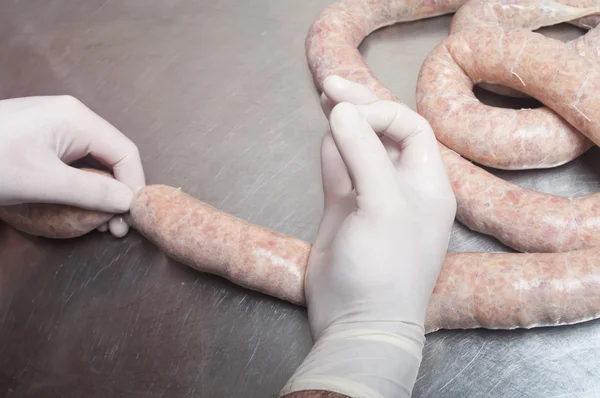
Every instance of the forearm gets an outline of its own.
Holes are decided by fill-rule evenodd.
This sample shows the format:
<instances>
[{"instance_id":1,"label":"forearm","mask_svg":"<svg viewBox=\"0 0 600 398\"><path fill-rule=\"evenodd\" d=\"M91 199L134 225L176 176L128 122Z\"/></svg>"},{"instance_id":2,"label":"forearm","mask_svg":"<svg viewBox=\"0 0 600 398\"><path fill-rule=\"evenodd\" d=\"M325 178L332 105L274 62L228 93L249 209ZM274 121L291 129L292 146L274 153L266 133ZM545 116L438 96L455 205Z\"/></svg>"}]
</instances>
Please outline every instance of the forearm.
<instances>
[{"instance_id":1,"label":"forearm","mask_svg":"<svg viewBox=\"0 0 600 398\"><path fill-rule=\"evenodd\" d=\"M320 398L325 397L337 398L342 397L362 398L395 397L401 398L410 397L417 375L421 360L424 335L422 328L416 325L396 324L385 324L343 325L327 332L317 340L312 350L281 392L282 397Z\"/></svg>"}]
</instances>

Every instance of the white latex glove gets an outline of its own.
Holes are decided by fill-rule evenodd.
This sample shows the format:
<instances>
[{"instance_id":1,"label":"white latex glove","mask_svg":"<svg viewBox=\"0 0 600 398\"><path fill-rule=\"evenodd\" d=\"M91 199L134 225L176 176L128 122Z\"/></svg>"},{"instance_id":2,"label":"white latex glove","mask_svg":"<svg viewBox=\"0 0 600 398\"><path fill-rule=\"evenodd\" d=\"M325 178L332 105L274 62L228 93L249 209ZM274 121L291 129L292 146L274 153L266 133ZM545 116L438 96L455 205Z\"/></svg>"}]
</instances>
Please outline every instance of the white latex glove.
<instances>
[{"instance_id":1,"label":"white latex glove","mask_svg":"<svg viewBox=\"0 0 600 398\"><path fill-rule=\"evenodd\" d=\"M119 131L80 102L69 96L47 96L10 99L0 101L0 205L6 205L32 202L65 204L93 210L109 212L117 214L109 223L108 227L115 236L122 237L128 232L128 226L120 214L128 211L135 191L145 186L145 178L137 146ZM116 179L79 170L66 165L89 154L111 169ZM107 230L105 225L98 230Z\"/></svg>"},{"instance_id":2,"label":"white latex glove","mask_svg":"<svg viewBox=\"0 0 600 398\"><path fill-rule=\"evenodd\" d=\"M389 101L380 101L365 87L333 76L324 82L323 110L327 114L336 103L349 99L360 106L340 102L332 109L329 119L331 130L324 138L322 146L322 173L325 201L324 215L308 263L305 285L309 322L315 345L306 359L282 391L282 395L300 391L319 390L332 391L352 397L405 397L411 395L422 357L426 309L446 253L456 209L456 202L435 137L427 121L404 105Z\"/></svg>"}]
</instances>

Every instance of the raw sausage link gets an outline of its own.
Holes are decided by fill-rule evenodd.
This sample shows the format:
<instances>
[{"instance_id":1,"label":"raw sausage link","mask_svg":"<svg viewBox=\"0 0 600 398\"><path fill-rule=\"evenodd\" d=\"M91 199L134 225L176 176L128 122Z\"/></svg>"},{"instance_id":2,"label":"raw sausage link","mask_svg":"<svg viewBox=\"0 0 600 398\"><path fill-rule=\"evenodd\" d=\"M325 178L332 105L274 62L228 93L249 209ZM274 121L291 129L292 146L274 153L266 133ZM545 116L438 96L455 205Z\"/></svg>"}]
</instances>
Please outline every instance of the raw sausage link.
<instances>
[{"instance_id":1,"label":"raw sausage link","mask_svg":"<svg viewBox=\"0 0 600 398\"><path fill-rule=\"evenodd\" d=\"M576 19L572 19L582 13L593 12L600 6L600 2L596 0L563 0L564 5L551 0L471 0L459 8L452 20L450 30L451 34L465 29L487 27L501 27L505 29L524 28L530 30L535 30L541 27L566 22L587 29L591 29L597 26L600 21L600 17L596 15ZM483 82L478 85L489 91L502 95L521 98L530 97L517 90L498 85ZM594 57L594 54L588 53L588 56Z\"/></svg>"},{"instance_id":2,"label":"raw sausage link","mask_svg":"<svg viewBox=\"0 0 600 398\"><path fill-rule=\"evenodd\" d=\"M501 169L525 169L554 167L565 163L579 156L592 146L591 142L560 116L547 107L535 109L522 109L518 110L493 107L482 104L475 96L472 89L475 82L456 63L444 45L440 45L427 57L420 70L417 88L417 108L420 114L429 121L439 141L462 155L480 164Z\"/></svg>"},{"instance_id":3,"label":"raw sausage link","mask_svg":"<svg viewBox=\"0 0 600 398\"><path fill-rule=\"evenodd\" d=\"M427 333L442 329L458 329L482 327L507 329L570 324L600 317L600 266L595 259L600 253L600 249L557 254L469 253L448 253L429 304L426 325ZM135 228L170 256L200 271L220 275L237 284L301 305L305 305L303 283L311 244L256 225L252 225L214 208L186 194L179 189L161 185L151 185L142 189L135 198L131 213Z\"/></svg>"},{"instance_id":4,"label":"raw sausage link","mask_svg":"<svg viewBox=\"0 0 600 398\"><path fill-rule=\"evenodd\" d=\"M462 122L469 120L471 128L465 130L479 132L469 144L464 141L465 135L459 133L451 134L460 130L453 128L439 128L435 130L440 142L472 160L487 166L504 169L521 169L554 167L565 163L577 157L591 147L592 143L550 109L545 107L534 110L489 109L481 104L476 104L471 101L471 105L478 108L476 112L471 108L471 118L462 118L447 114L446 124ZM600 2L596 0L566 0L563 4L550 0L472 0L461 6L454 16L450 28L451 34L466 30L487 27L495 27L507 30L518 28L534 30L544 26L566 22L588 29L596 26L600 18L596 15L575 19L584 15L597 14ZM600 26L571 42L565 47L598 64L600 55L595 49L600 43ZM520 91L503 86L479 81L478 86L496 93L516 97L530 97ZM519 145L520 151L510 150ZM508 120L514 124L501 125ZM441 69L435 67L430 65L430 69ZM553 143L553 148L548 147L549 143ZM506 145L507 140L513 145Z\"/></svg>"},{"instance_id":5,"label":"raw sausage link","mask_svg":"<svg viewBox=\"0 0 600 398\"><path fill-rule=\"evenodd\" d=\"M86 234L96 229L110 220L113 215L108 213L95 212L80 208L54 204L32 203L6 206L0 206L0 219L20 231L30 235L58 239L65 239L78 237Z\"/></svg>"},{"instance_id":6,"label":"raw sausage link","mask_svg":"<svg viewBox=\"0 0 600 398\"><path fill-rule=\"evenodd\" d=\"M4 206L0 206L0 219L20 231L30 235L58 239L65 239L78 237L87 234L109 221L113 215L109 213L92 211L75 207L56 204L34 203L23 204ZM109 173L93 169L83 168L81 169L87 171L113 177Z\"/></svg>"},{"instance_id":7,"label":"raw sausage link","mask_svg":"<svg viewBox=\"0 0 600 398\"><path fill-rule=\"evenodd\" d=\"M600 245L600 194L577 197L563 197L545 194L525 189L505 181L466 161L446 149L443 153L444 162L450 178L457 201L457 218L472 230L493 236L508 246L523 252L561 252L594 247Z\"/></svg>"},{"instance_id":8,"label":"raw sausage link","mask_svg":"<svg viewBox=\"0 0 600 398\"><path fill-rule=\"evenodd\" d=\"M545 37L540 34L523 30L506 31L490 28L484 28L476 30L459 32L451 36L443 43L457 63L473 81L495 81L512 88L517 88L538 99L565 119L596 144L600 144L600 117L598 113L600 102L595 95L600 87L600 68L594 63L583 57L575 56L566 49L566 44L561 41Z\"/></svg>"},{"instance_id":9,"label":"raw sausage link","mask_svg":"<svg viewBox=\"0 0 600 398\"><path fill-rule=\"evenodd\" d=\"M596 14L600 4L599 0L565 0L558 2L551 0L471 0L459 8L452 19L450 27L450 34L469 29L487 27L497 27L505 29L521 28L531 30L535 30L542 27L565 22L590 30L598 25L600 21L600 16L594 15L581 18L576 18L583 14ZM480 86L502 95L517 97L530 97L521 92L503 86L499 86L488 83L479 83ZM591 36L591 40L598 40L597 35L584 35L578 39L570 42L571 43L581 40L584 36ZM588 55L594 58L594 53Z\"/></svg>"},{"instance_id":10,"label":"raw sausage link","mask_svg":"<svg viewBox=\"0 0 600 398\"><path fill-rule=\"evenodd\" d=\"M419 92L433 93L433 97L438 100L436 104L420 103L419 112L430 120L439 141L464 156L480 164L501 169L522 169L554 167L569 162L589 149L593 144L562 118L549 108L515 110L491 107L481 104L472 92L472 85L477 84L484 89L501 94L516 97L528 96L521 92L501 85L471 81L465 75L463 79L447 79L445 69L460 69L451 58L436 57L422 66L421 73L437 74L437 80ZM474 0L463 5L453 17L450 29L451 34L470 29L488 28L534 30L544 26L571 21L576 18L598 12L598 7L578 8L569 6L550 0ZM597 32L590 32L581 38L570 43L568 47L573 52L578 41L589 35L586 43L590 45L600 44ZM443 88L452 83L465 85L464 90L447 92ZM582 56L587 56L593 61L597 61L595 53L577 52ZM475 131L478 133L466 135L464 131ZM581 7L589 4L577 4ZM515 151L515 146L521 150Z\"/></svg>"},{"instance_id":11,"label":"raw sausage link","mask_svg":"<svg viewBox=\"0 0 600 398\"><path fill-rule=\"evenodd\" d=\"M467 329L471 328L508 329L568 325L587 321L600 317L600 264L597 259L600 254L600 248L562 253L537 253L528 255L517 253L448 253L429 304L425 326L428 333L441 329Z\"/></svg>"},{"instance_id":12,"label":"raw sausage link","mask_svg":"<svg viewBox=\"0 0 600 398\"><path fill-rule=\"evenodd\" d=\"M471 94L472 81L497 81L509 87L520 87L525 81L524 92L544 100L594 141L600 142L600 125L597 120L598 105L593 101L595 90L600 89L600 70L587 59L570 55L564 43L527 31L508 31L486 28L469 32L463 31L451 36L428 56L419 75L417 93L418 110L439 133L454 127L453 135L465 137L465 128L476 129L480 123L493 123L493 120L484 121L487 114L477 103L469 103L462 99ZM496 237L501 241L517 250L529 252L555 252L589 248L600 244L600 195L565 198L525 190L501 180L472 165L465 169L462 163L444 152L446 163L457 198L459 220L473 230ZM529 153L522 143L513 143L508 139L497 144L507 146L513 152ZM449 108L451 113L459 113L464 119L463 126L448 124L446 114ZM519 119L501 119L498 124L517 131ZM546 142L545 155L553 153L552 143ZM530 116L531 121L543 125L543 119ZM480 141L473 137L473 147L477 149ZM479 60L480 56L487 58L485 67Z\"/></svg>"},{"instance_id":13,"label":"raw sausage link","mask_svg":"<svg viewBox=\"0 0 600 398\"><path fill-rule=\"evenodd\" d=\"M551 0L473 0L467 2L458 9L453 17L450 27L450 34L469 29L490 27L500 27L506 30L511 29L519 29L536 30L542 27L565 23L570 23L581 26L581 18L592 16L596 17L600 10L599 4L594 1L584 0L574 0L558 2Z\"/></svg>"},{"instance_id":14,"label":"raw sausage link","mask_svg":"<svg viewBox=\"0 0 600 398\"><path fill-rule=\"evenodd\" d=\"M181 262L201 271L221 276L241 286L262 292L298 304L304 304L304 269L310 250L310 244L295 238L261 227L249 224L202 202L177 189L161 185L150 185L138 192L130 210L130 214L135 228L168 255Z\"/></svg>"},{"instance_id":15,"label":"raw sausage link","mask_svg":"<svg viewBox=\"0 0 600 398\"><path fill-rule=\"evenodd\" d=\"M329 6L319 14L309 29L305 45L308 65L317 86L322 90L322 83L328 75L338 75L366 86L370 89L381 99L397 100L395 96L377 80L363 59L357 48L363 39L374 30L399 22L414 21L455 12L467 0L391 0L387 1L377 0L342 0Z\"/></svg>"}]
</instances>

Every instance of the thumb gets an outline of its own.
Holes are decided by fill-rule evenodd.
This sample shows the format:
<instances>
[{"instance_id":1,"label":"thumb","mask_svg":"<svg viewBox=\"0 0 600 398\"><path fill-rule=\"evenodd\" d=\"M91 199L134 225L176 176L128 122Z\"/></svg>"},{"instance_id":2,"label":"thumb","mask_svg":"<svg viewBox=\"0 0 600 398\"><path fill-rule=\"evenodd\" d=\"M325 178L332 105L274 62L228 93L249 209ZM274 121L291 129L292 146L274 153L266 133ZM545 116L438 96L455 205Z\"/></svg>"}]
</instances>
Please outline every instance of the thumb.
<instances>
[{"instance_id":1,"label":"thumb","mask_svg":"<svg viewBox=\"0 0 600 398\"><path fill-rule=\"evenodd\" d=\"M58 203L98 211L113 213L123 213L128 211L133 198L133 191L126 185L108 176L71 167L57 159L55 165L47 170L50 177L37 182L38 190L29 200L47 203Z\"/></svg>"}]
</instances>

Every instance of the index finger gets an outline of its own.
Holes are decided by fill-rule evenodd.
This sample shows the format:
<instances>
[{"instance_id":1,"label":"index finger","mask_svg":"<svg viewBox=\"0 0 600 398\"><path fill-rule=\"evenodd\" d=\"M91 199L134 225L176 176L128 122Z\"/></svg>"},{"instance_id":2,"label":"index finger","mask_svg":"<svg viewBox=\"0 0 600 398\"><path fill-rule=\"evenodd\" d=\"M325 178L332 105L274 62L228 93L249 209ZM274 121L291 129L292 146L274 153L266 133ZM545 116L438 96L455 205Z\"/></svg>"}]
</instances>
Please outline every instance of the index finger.
<instances>
[{"instance_id":1,"label":"index finger","mask_svg":"<svg viewBox=\"0 0 600 398\"><path fill-rule=\"evenodd\" d=\"M379 99L374 93L365 86L340 77L335 75L333 75L326 78L323 83L323 92L321 96L321 107L326 117L329 118L332 109L340 102L348 102L355 105L371 103Z\"/></svg>"},{"instance_id":2,"label":"index finger","mask_svg":"<svg viewBox=\"0 0 600 398\"><path fill-rule=\"evenodd\" d=\"M405 179L409 179L422 186L429 186L433 189L451 189L450 181L442 157L438 142L427 120L406 106L393 101L379 101L371 104L357 106L366 116L368 122L376 133L381 133L388 137L399 145L400 151L398 158L394 160L394 165L398 173Z\"/></svg>"},{"instance_id":3,"label":"index finger","mask_svg":"<svg viewBox=\"0 0 600 398\"><path fill-rule=\"evenodd\" d=\"M336 145L356 190L358 207L367 211L377 211L382 208L387 208L390 203L398 203L398 188L396 180L395 170L381 141L369 124L365 116L353 105L344 102L337 105L331 112L330 121L331 131Z\"/></svg>"},{"instance_id":4,"label":"index finger","mask_svg":"<svg viewBox=\"0 0 600 398\"><path fill-rule=\"evenodd\" d=\"M65 161L64 157L79 158L89 154L101 161L111 168L116 179L126 185L135 193L145 185L145 177L138 148L131 140L108 122L79 101L70 97L59 105L63 108L58 114L65 115L75 133L71 137L68 148L63 148L64 153L58 155Z\"/></svg>"}]
</instances>

